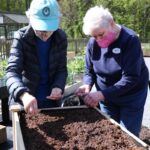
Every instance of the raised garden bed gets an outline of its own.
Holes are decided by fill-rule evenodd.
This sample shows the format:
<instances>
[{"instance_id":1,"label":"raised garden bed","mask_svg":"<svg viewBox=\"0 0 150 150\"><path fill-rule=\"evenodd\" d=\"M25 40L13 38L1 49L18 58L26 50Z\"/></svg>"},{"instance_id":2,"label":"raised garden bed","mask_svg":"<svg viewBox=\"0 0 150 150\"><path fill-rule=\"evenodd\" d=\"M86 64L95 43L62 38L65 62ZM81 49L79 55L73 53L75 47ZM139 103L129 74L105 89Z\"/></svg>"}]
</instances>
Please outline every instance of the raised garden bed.
<instances>
[{"instance_id":1,"label":"raised garden bed","mask_svg":"<svg viewBox=\"0 0 150 150\"><path fill-rule=\"evenodd\" d=\"M26 114L22 111L22 107L14 106L12 108L14 144L14 150L39 150L37 149L44 150L148 150L149 148L147 144L136 137L128 131L123 127L96 108L94 109L87 108L86 106L79 106L81 101L76 97L72 95L78 86L79 87L82 83L80 82L66 88L64 94L63 107L54 108L48 109L44 109L36 116L30 116Z\"/></svg>"},{"instance_id":2,"label":"raised garden bed","mask_svg":"<svg viewBox=\"0 0 150 150\"><path fill-rule=\"evenodd\" d=\"M71 107L67 108L49 109L43 110L36 116L30 116L22 112L20 114L20 122L22 130L22 133L25 145L25 150L38 150L36 149L45 150L145 150L149 148L144 142L137 138L125 129L117 124L114 120L107 118L101 112L96 109L92 109L84 107ZM18 139L21 140L21 136L19 136ZM18 143L23 143L18 141L15 145Z\"/></svg>"}]
</instances>

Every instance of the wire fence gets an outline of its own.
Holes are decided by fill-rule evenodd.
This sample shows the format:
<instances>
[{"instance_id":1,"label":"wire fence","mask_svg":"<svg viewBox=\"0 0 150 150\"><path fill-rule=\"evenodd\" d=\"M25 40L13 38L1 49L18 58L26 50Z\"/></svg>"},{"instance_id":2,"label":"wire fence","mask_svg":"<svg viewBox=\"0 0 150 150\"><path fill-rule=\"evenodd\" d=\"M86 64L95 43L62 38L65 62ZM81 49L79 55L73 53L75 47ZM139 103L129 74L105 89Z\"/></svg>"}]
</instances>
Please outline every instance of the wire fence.
<instances>
[{"instance_id":1,"label":"wire fence","mask_svg":"<svg viewBox=\"0 0 150 150\"><path fill-rule=\"evenodd\" d=\"M11 40L2 40L4 39L0 40L0 59L3 60L7 59L9 56L10 47L12 42Z\"/></svg>"},{"instance_id":2,"label":"wire fence","mask_svg":"<svg viewBox=\"0 0 150 150\"><path fill-rule=\"evenodd\" d=\"M75 52L73 53L77 54L85 50L87 42L88 42L88 39L86 38L82 38L80 39L68 39L68 47L67 51L70 52ZM12 41L13 40L8 40L0 39L0 59L3 60L7 59L9 57L9 53ZM142 44L142 47L143 51L150 51L150 39L143 39L141 40Z\"/></svg>"},{"instance_id":3,"label":"wire fence","mask_svg":"<svg viewBox=\"0 0 150 150\"><path fill-rule=\"evenodd\" d=\"M82 51L84 51L87 43L88 39L68 39L68 47L67 51L70 52L74 52L76 54ZM0 59L3 60L8 58L9 57L9 53L12 41L13 40L8 40L0 39Z\"/></svg>"}]
</instances>

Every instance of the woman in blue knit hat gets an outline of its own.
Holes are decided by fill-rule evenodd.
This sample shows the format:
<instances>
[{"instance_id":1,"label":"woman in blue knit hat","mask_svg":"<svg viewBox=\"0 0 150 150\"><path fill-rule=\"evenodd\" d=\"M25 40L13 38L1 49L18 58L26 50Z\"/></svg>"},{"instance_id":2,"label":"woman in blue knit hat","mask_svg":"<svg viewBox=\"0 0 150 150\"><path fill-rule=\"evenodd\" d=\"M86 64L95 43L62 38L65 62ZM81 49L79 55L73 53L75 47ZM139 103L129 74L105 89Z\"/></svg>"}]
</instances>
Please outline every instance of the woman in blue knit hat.
<instances>
[{"instance_id":1,"label":"woman in blue knit hat","mask_svg":"<svg viewBox=\"0 0 150 150\"><path fill-rule=\"evenodd\" d=\"M38 108L56 107L59 106L60 100L62 96L64 89L67 76L66 56L67 46L67 38L65 33L59 28L59 24L61 15L60 13L59 6L56 0L33 0L28 11L26 13L29 20L29 25L23 28L18 30L14 37L10 52L10 56L8 61L8 65L6 70L7 86L10 96L10 101L13 102L13 101L22 103L24 107L26 112L34 115L38 112Z\"/></svg>"}]
</instances>

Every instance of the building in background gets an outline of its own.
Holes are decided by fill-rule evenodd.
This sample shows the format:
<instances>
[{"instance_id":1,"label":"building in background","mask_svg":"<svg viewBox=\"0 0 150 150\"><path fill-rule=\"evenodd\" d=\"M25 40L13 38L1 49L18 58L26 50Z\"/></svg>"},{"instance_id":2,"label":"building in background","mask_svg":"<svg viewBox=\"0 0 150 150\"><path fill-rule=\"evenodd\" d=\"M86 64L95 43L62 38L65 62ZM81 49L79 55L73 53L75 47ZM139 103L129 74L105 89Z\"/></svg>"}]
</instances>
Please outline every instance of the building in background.
<instances>
[{"instance_id":1,"label":"building in background","mask_svg":"<svg viewBox=\"0 0 150 150\"><path fill-rule=\"evenodd\" d=\"M0 39L5 39L7 40L12 39L15 32L15 31L24 26L28 24L28 20L26 16L27 15L12 13L4 12L0 12Z\"/></svg>"}]
</instances>

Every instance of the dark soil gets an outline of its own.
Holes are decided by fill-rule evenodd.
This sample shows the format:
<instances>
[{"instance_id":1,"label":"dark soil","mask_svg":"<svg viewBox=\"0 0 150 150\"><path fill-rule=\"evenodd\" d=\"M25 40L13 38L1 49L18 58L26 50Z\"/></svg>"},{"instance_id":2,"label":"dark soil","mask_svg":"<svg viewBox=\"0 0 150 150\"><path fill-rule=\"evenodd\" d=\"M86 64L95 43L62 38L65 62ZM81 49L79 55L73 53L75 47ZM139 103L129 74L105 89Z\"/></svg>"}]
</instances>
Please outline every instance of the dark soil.
<instances>
[{"instance_id":1,"label":"dark soil","mask_svg":"<svg viewBox=\"0 0 150 150\"><path fill-rule=\"evenodd\" d=\"M74 95L70 95L70 96L65 98L64 101L63 106L76 106L83 105L84 104L82 98L77 97ZM140 139L144 141L144 142L150 146L150 129L146 127L143 126L140 133Z\"/></svg>"},{"instance_id":2,"label":"dark soil","mask_svg":"<svg viewBox=\"0 0 150 150\"><path fill-rule=\"evenodd\" d=\"M150 146L150 129L146 127L142 127L140 134L140 139L142 140Z\"/></svg>"},{"instance_id":3,"label":"dark soil","mask_svg":"<svg viewBox=\"0 0 150 150\"><path fill-rule=\"evenodd\" d=\"M70 109L42 111L36 116L30 116L24 113L20 113L20 119L21 125L25 146L27 150L144 150L144 148L138 146L134 143L132 138L125 133L118 127L107 120L100 114L96 110L88 108L80 109Z\"/></svg>"}]
</instances>

